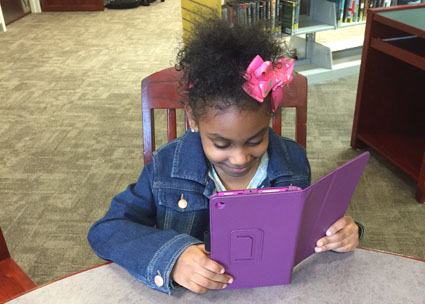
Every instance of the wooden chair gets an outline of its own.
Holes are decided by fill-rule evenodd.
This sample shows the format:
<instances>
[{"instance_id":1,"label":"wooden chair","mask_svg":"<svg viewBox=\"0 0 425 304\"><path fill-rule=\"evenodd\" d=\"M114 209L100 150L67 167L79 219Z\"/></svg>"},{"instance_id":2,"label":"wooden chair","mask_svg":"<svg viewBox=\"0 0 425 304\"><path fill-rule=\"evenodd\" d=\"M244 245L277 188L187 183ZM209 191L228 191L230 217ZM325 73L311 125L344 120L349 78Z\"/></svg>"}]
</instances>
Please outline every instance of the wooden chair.
<instances>
[{"instance_id":1,"label":"wooden chair","mask_svg":"<svg viewBox=\"0 0 425 304\"><path fill-rule=\"evenodd\" d=\"M169 142L177 137L176 124L176 109L182 109L183 107L180 101L180 95L178 91L181 72L177 71L172 67L160 71L150 75L142 80L142 103L144 154L144 163L146 164L152 161L152 153L155 149L154 113L154 109L167 109L167 138ZM294 79L284 91L283 98L283 107L296 107L296 117L295 140L306 148L306 130L307 108L307 78L295 72L293 72ZM276 111L272 121L272 128L281 136L281 106ZM185 127L188 128L188 122L185 114Z\"/></svg>"},{"instance_id":2,"label":"wooden chair","mask_svg":"<svg viewBox=\"0 0 425 304\"><path fill-rule=\"evenodd\" d=\"M0 227L0 303L4 303L5 301L34 288L37 286L18 265L11 257L8 250L3 234Z\"/></svg>"}]
</instances>

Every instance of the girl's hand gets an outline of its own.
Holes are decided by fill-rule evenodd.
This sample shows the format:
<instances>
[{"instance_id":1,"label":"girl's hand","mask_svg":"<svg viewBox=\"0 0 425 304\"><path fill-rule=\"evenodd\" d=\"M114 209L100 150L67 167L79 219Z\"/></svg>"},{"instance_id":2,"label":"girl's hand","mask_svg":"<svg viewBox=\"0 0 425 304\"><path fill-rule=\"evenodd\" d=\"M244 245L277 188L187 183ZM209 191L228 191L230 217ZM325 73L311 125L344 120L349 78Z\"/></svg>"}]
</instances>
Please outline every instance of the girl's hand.
<instances>
[{"instance_id":1,"label":"girl's hand","mask_svg":"<svg viewBox=\"0 0 425 304\"><path fill-rule=\"evenodd\" d=\"M225 273L225 268L208 257L209 252L206 251L204 245L193 245L187 248L180 256L177 260L171 273L171 279L180 285L196 293L204 293L209 289L220 289L224 288L229 284L233 282L233 278L229 275Z\"/></svg>"},{"instance_id":2,"label":"girl's hand","mask_svg":"<svg viewBox=\"0 0 425 304\"><path fill-rule=\"evenodd\" d=\"M321 252L329 250L340 252L345 252L353 250L357 246L359 242L358 229L357 225L352 218L348 216L344 216L338 220L330 227L326 233L327 236L320 239L316 242L315 252Z\"/></svg>"}]
</instances>

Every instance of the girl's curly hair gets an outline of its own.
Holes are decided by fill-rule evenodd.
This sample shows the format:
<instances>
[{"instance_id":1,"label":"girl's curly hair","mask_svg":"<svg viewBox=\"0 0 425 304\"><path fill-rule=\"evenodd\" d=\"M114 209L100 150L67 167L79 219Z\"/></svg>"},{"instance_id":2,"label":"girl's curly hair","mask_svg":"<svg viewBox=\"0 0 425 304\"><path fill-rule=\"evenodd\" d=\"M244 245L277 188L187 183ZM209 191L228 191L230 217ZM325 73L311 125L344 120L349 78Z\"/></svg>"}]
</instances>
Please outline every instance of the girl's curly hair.
<instances>
[{"instance_id":1,"label":"girl's curly hair","mask_svg":"<svg viewBox=\"0 0 425 304\"><path fill-rule=\"evenodd\" d=\"M195 120L201 118L210 107L220 110L225 110L232 107L242 110L258 110L261 105L243 91L242 86L245 80L243 76L248 66L257 54L265 61L269 60L273 62L278 57L282 56L284 51L276 39L264 31L260 25L232 25L217 18L203 20L194 26L190 38L178 52L176 69L183 72L183 77L180 83L187 94L183 98L183 102L189 105ZM264 102L270 106L270 95Z\"/></svg>"}]
</instances>

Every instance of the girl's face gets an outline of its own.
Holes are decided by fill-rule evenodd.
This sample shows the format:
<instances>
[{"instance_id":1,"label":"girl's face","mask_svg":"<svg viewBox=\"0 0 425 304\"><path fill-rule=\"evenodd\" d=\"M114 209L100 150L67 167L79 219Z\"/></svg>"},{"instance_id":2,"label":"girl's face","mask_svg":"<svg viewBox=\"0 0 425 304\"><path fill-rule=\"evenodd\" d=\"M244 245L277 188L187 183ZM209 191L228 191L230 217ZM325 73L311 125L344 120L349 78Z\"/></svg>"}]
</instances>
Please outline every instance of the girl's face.
<instances>
[{"instance_id":1,"label":"girl's face","mask_svg":"<svg viewBox=\"0 0 425 304\"><path fill-rule=\"evenodd\" d=\"M262 110L256 111L240 111L236 109L232 108L225 111L218 111L214 109L210 109L202 119L198 122L197 127L200 133L203 149L206 156L214 166L216 171L227 190L243 189L247 187L250 181L255 174L261 159L268 147L268 129L271 115Z\"/></svg>"}]
</instances>

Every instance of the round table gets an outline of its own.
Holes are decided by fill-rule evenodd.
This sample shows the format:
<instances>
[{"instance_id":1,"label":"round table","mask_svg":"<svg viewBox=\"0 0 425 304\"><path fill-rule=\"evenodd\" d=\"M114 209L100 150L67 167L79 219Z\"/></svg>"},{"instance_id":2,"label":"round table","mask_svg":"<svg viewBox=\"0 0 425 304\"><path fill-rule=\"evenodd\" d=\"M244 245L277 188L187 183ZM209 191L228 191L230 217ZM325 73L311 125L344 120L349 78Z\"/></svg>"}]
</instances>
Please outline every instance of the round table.
<instances>
[{"instance_id":1,"label":"round table","mask_svg":"<svg viewBox=\"0 0 425 304\"><path fill-rule=\"evenodd\" d=\"M201 296L186 290L175 291L170 295L149 288L133 277L124 269L113 263L106 264L86 270L42 286L32 291L10 301L9 304L26 303L36 304L57 303L82 303L86 304L95 303L168 303L172 304L181 303L233 303L237 304L252 303L407 303L425 304L425 261L367 249L358 248L350 252L346 253L327 252L313 255L296 266L293 273L291 284L287 285L234 290L209 291Z\"/></svg>"}]
</instances>

